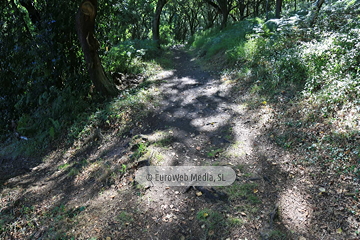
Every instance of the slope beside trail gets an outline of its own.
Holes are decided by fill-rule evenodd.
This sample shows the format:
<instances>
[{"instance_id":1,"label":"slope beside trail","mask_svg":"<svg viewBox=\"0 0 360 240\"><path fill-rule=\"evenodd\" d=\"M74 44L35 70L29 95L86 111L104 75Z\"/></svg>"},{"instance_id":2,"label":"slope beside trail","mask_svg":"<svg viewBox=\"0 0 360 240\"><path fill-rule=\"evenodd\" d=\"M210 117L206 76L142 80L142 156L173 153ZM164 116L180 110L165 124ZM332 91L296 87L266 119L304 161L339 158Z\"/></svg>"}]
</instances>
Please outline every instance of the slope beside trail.
<instances>
[{"instance_id":1,"label":"slope beside trail","mask_svg":"<svg viewBox=\"0 0 360 240\"><path fill-rule=\"evenodd\" d=\"M318 196L316 183L303 168L298 168L290 163L298 156L273 144L268 132L274 120L274 109L265 102L253 107L254 100L246 89L227 77L202 69L191 56L180 47L172 49L173 69L164 70L151 79L160 93L161 101L146 118L141 120L124 136L113 135L110 141L103 141L97 145L90 144L84 149L70 149L51 156L25 174L8 179L1 190L1 205L4 222L11 222L4 228L0 220L0 238L13 239L189 239L343 239L344 235L333 233L337 228L338 219L328 218L328 222L324 222L321 216L328 216L325 211L315 213L316 209L324 207L322 202L315 202ZM158 166L231 166L238 176L232 186L191 188L181 187L145 187L137 185L134 180L138 164L146 162ZM134 162L134 156L139 156L138 162Z\"/></svg>"}]
</instances>

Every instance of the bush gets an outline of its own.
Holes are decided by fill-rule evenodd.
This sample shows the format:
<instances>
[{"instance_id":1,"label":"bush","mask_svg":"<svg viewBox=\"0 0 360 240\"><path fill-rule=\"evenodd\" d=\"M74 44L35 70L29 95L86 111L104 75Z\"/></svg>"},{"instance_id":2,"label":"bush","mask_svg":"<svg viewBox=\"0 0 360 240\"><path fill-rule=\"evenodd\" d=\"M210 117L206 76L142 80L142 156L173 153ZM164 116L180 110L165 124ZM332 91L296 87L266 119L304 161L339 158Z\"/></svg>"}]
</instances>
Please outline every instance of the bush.
<instances>
[{"instance_id":1,"label":"bush","mask_svg":"<svg viewBox=\"0 0 360 240\"><path fill-rule=\"evenodd\" d=\"M150 59L156 56L156 53L158 50L155 43L151 40L129 40L120 43L114 46L107 52L106 51L103 57L104 59L104 64L107 71L113 72L130 73L136 73L140 71L137 64L138 60L144 59Z\"/></svg>"}]
</instances>

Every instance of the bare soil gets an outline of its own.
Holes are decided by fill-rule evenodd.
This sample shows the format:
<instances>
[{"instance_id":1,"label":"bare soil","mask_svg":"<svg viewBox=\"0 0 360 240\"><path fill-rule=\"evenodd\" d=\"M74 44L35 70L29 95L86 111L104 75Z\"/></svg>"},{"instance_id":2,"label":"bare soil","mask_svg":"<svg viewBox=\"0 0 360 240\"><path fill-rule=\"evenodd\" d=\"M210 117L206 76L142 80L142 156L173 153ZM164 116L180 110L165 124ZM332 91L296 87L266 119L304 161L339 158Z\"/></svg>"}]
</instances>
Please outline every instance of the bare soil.
<instances>
[{"instance_id":1,"label":"bare soil","mask_svg":"<svg viewBox=\"0 0 360 240\"><path fill-rule=\"evenodd\" d=\"M149 116L144 119L126 135L106 137L104 133L92 138L83 149L59 149L41 161L34 159L1 159L0 164L0 177L2 185L0 189L0 204L1 210L0 239L299 239L359 239L360 225L359 183L347 176L328 173L317 166L302 164L294 161L301 158L302 152L281 148L272 141L277 131L282 131L282 126L275 125L278 109L265 103L253 106L254 100L246 87L213 72L203 70L190 55L180 48L173 48L173 58L174 68L160 73L153 81L161 82L158 86L162 99ZM140 187L135 180L136 170L145 162L151 165L176 166L188 165L231 166L237 174L236 181L229 187L207 187L186 189L186 187Z\"/></svg>"}]
</instances>

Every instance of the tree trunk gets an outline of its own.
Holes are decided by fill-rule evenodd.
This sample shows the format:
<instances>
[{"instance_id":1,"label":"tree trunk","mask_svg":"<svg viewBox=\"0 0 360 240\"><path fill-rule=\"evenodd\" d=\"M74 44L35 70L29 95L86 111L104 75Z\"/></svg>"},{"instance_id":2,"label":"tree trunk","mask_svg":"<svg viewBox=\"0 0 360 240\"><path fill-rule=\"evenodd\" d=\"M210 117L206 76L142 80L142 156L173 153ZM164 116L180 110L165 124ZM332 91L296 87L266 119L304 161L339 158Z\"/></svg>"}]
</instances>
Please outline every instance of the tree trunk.
<instances>
[{"instance_id":1,"label":"tree trunk","mask_svg":"<svg viewBox=\"0 0 360 240\"><path fill-rule=\"evenodd\" d=\"M278 20L281 16L282 4L282 0L276 0L276 5L275 18L278 18Z\"/></svg>"},{"instance_id":2,"label":"tree trunk","mask_svg":"<svg viewBox=\"0 0 360 240\"><path fill-rule=\"evenodd\" d=\"M99 57L98 53L99 43L94 35L95 20L97 12L97 0L85 0L80 4L78 12L76 16L76 28L81 46L84 53L85 60L87 64L89 74L92 81L97 91L109 96L116 96L118 92L117 88L115 86L106 76Z\"/></svg>"},{"instance_id":3,"label":"tree trunk","mask_svg":"<svg viewBox=\"0 0 360 240\"><path fill-rule=\"evenodd\" d=\"M218 13L222 14L222 19L220 28L221 30L225 28L227 24L228 17L230 12L230 6L228 6L228 0L217 0L218 5L214 2L210 0L206 0L206 4L207 2L208 4L216 9Z\"/></svg>"},{"instance_id":4,"label":"tree trunk","mask_svg":"<svg viewBox=\"0 0 360 240\"><path fill-rule=\"evenodd\" d=\"M311 27L313 26L317 18L319 12L325 0L317 0L314 4L312 9L311 12L308 22L308 26Z\"/></svg>"},{"instance_id":5,"label":"tree trunk","mask_svg":"<svg viewBox=\"0 0 360 240\"><path fill-rule=\"evenodd\" d=\"M265 9L266 13L266 21L269 20L269 0L266 0L266 5Z\"/></svg>"},{"instance_id":6,"label":"tree trunk","mask_svg":"<svg viewBox=\"0 0 360 240\"><path fill-rule=\"evenodd\" d=\"M227 23L230 10L228 4L228 0L217 0L218 3L221 10L222 16L221 29L224 29L226 27Z\"/></svg>"},{"instance_id":7,"label":"tree trunk","mask_svg":"<svg viewBox=\"0 0 360 240\"><path fill-rule=\"evenodd\" d=\"M245 17L245 10L246 6L244 0L239 0L241 1L237 1L239 2L238 5L240 16L240 21L244 19Z\"/></svg>"},{"instance_id":8,"label":"tree trunk","mask_svg":"<svg viewBox=\"0 0 360 240\"><path fill-rule=\"evenodd\" d=\"M153 35L153 39L155 42L158 48L160 48L160 33L159 29L160 25L160 18L162 10L164 6L167 2L169 0L158 0L155 12L153 23L152 33Z\"/></svg>"}]
</instances>

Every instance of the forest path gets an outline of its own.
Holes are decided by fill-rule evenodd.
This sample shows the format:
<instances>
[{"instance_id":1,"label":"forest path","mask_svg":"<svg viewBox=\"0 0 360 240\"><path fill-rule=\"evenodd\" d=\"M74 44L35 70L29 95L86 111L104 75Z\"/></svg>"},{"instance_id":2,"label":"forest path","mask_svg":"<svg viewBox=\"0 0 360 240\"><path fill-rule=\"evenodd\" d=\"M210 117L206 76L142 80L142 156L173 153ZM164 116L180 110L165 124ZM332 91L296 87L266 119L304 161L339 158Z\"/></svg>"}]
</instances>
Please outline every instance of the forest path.
<instances>
[{"instance_id":1,"label":"forest path","mask_svg":"<svg viewBox=\"0 0 360 240\"><path fill-rule=\"evenodd\" d=\"M293 177L297 170L290 163L294 156L272 144L267 130L272 126L274 110L260 99L249 97L249 90L224 76L203 70L183 48L172 48L173 68L161 72L150 79L147 91L160 92L160 103L154 104L150 100L145 106L153 110L144 119L132 119L134 128L127 133L119 133L117 129L111 129L112 133L95 135L81 145L56 151L26 173L9 179L2 187L0 198L1 213L9 222L7 230L0 234L5 239L105 239L296 239L304 236L311 239L313 228L309 227L312 211L304 187L310 180L298 173L299 178ZM203 187L199 188L143 186L136 184L136 172L140 163L149 162L153 166L230 166L236 173L235 183L225 187ZM18 227L11 226L20 226L24 231L17 231Z\"/></svg>"},{"instance_id":2,"label":"forest path","mask_svg":"<svg viewBox=\"0 0 360 240\"><path fill-rule=\"evenodd\" d=\"M186 153L181 162L168 162L174 165L183 165L187 160L194 165L194 159L198 159L199 163L209 163L215 159L210 152L219 149L218 153L222 152L228 146L235 141L239 141L243 142L241 155L251 154L251 135L247 128L240 128L234 119L242 115L242 108L231 102L230 92L232 86L223 83L218 76L213 76L208 72L202 70L189 55L182 50L173 49L174 55L173 59L174 65L174 70L161 73L160 76L163 82L160 87L163 98L160 109L152 117L148 119L152 132L155 130L171 130L172 134L172 140L186 148L181 152Z\"/></svg>"},{"instance_id":3,"label":"forest path","mask_svg":"<svg viewBox=\"0 0 360 240\"><path fill-rule=\"evenodd\" d=\"M160 187L150 187L144 194L143 199L151 199L151 203L144 207L145 211L155 213L152 217L164 222L163 224L157 224L156 234L162 239L216 239L229 237L229 239L281 239L289 230L276 220L278 209L278 193L277 188L286 183L286 177L282 176L281 171L276 165L270 162L278 156L285 155L267 141L264 135L272 114L272 109L266 106L251 110L247 93L236 87L234 83L219 75L212 74L202 69L190 55L180 48L173 48L173 58L174 68L170 70L161 72L156 79L162 81L159 87L163 100L153 115L146 119L147 129L140 134L145 141L150 142L148 156L152 165L173 166L230 166L236 171L237 179L230 187L212 189L206 188L199 191L190 191L183 194L185 188L179 187L164 188ZM302 221L294 220L295 228L304 230L309 222L304 216L296 211L297 208L306 209L301 197L289 204L293 220L302 217ZM217 197L223 193L227 194L227 200ZM209 219L200 215L204 212L210 215Z\"/></svg>"},{"instance_id":4,"label":"forest path","mask_svg":"<svg viewBox=\"0 0 360 240\"><path fill-rule=\"evenodd\" d=\"M151 165L175 166L182 165L217 166L230 166L236 171L237 177L233 184L225 187L198 189L181 194L184 189L152 187L145 191L144 197L154 202L144 209L150 210L161 209L155 211L165 224L157 224L159 239L341 239L358 239L359 219L351 215L359 216L359 212L343 211L356 205L359 210L359 200L353 192L358 192L358 183L345 175L327 174L327 169L316 163L304 163L303 149L290 147L292 139L298 136L282 132L280 124L288 125L297 120L294 112L294 119L281 119L286 109L294 103L290 101L276 104L268 104L260 95L252 94L246 82L241 79L233 80L226 75L212 74L202 69L191 56L182 49L174 48L173 55L174 69L162 72L157 78L163 82L159 88L163 96L163 101L157 112L151 117L147 119L149 127L143 136L149 140L161 136L168 136L160 141L163 145L148 146L157 158L151 158ZM222 191L228 195L226 200L217 197ZM279 141L285 141L285 147L280 147ZM348 190L351 194L342 194Z\"/></svg>"}]
</instances>

